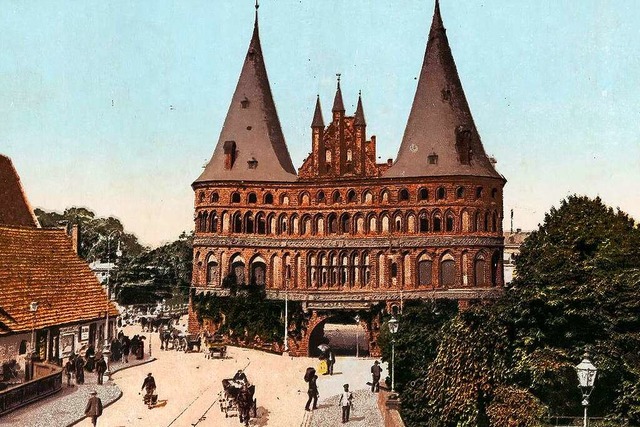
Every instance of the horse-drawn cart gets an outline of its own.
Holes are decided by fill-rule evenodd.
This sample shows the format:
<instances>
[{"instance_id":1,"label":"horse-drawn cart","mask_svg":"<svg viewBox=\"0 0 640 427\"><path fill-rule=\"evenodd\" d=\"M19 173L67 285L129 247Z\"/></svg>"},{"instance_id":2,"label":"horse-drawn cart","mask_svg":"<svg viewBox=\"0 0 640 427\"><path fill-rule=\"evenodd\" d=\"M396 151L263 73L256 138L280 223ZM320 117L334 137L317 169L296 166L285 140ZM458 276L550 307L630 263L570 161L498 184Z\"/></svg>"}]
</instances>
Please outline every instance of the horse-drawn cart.
<instances>
[{"instance_id":1,"label":"horse-drawn cart","mask_svg":"<svg viewBox=\"0 0 640 427\"><path fill-rule=\"evenodd\" d=\"M257 402L254 397L255 391L255 385L250 385L245 381L238 381L231 379L222 379L223 390L219 396L220 409L225 415L226 418L234 415L239 415L240 422L244 422L247 426L251 417L255 418L257 415Z\"/></svg>"},{"instance_id":2,"label":"horse-drawn cart","mask_svg":"<svg viewBox=\"0 0 640 427\"><path fill-rule=\"evenodd\" d=\"M208 346L208 353L206 357L211 359L218 358L223 359L226 357L227 347L226 345L220 344L211 344L209 345Z\"/></svg>"}]
</instances>

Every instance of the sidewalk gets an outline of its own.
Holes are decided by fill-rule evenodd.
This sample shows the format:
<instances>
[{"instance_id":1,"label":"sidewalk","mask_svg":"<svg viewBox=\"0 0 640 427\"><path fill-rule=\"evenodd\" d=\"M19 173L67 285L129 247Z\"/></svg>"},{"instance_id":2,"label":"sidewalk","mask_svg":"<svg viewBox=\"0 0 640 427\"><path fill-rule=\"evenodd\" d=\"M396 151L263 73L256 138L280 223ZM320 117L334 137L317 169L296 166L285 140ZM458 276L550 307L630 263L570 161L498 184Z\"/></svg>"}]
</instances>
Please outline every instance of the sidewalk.
<instances>
[{"instance_id":1,"label":"sidewalk","mask_svg":"<svg viewBox=\"0 0 640 427\"><path fill-rule=\"evenodd\" d=\"M85 384L66 387L66 376L63 375L63 385L61 391L47 398L14 411L0 418L0 425L4 425L32 427L64 427L73 425L84 418L84 411L91 391L96 390L105 407L119 399L122 395L120 388L111 381L105 380L103 385L97 385L97 373L85 372ZM125 369L154 361L156 358L149 358L148 353L144 359L138 360L133 357L129 357L129 363L114 362L110 366L112 373Z\"/></svg>"},{"instance_id":2,"label":"sidewalk","mask_svg":"<svg viewBox=\"0 0 640 427\"><path fill-rule=\"evenodd\" d=\"M351 408L350 419L346 425L350 427L373 427L384 426L384 422L377 405L377 401L378 395L368 390L361 389L353 392L353 407ZM319 405L317 410L313 411L311 423L311 427L315 427L336 426L341 424L342 411L339 405L339 395L334 395L322 401Z\"/></svg>"}]
</instances>

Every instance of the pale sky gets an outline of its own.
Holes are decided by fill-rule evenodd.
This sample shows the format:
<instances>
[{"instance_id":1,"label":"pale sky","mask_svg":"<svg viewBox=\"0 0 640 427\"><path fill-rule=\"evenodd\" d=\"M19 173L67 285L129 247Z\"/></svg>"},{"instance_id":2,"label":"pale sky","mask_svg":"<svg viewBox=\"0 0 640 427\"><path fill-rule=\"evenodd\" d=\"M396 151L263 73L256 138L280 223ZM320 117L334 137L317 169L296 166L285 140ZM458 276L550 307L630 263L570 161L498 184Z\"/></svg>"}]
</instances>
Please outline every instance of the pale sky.
<instances>
[{"instance_id":1,"label":"pale sky","mask_svg":"<svg viewBox=\"0 0 640 427\"><path fill-rule=\"evenodd\" d=\"M144 243L155 246L193 228L193 193L190 187L213 152L246 53L253 26L254 0L44 1L3 0L0 11L0 152L12 158L33 207L61 211L68 206L85 206L102 216L115 216ZM509 211L514 208L516 228L534 229L551 207L572 193L596 196L640 219L640 30L640 4L635 0L441 0L442 14L458 70L486 152L498 160L497 168L507 179L504 204L505 230L509 229ZM396 157L413 98L433 11L433 0L262 0L260 10L261 41L275 102L294 165L298 168L310 150L310 126L316 94L320 94L326 121L332 104L336 73L342 73L342 86L347 114L354 113L358 90L362 90L368 135L377 135L380 160Z\"/></svg>"}]
</instances>

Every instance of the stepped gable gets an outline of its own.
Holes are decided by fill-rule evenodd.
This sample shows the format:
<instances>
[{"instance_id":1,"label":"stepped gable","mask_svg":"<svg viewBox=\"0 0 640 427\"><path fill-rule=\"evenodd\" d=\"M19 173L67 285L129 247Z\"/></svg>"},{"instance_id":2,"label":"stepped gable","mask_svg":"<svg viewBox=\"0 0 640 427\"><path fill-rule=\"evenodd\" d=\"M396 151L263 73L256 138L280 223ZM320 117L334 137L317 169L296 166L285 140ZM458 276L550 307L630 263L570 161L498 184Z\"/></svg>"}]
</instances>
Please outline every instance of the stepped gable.
<instances>
[{"instance_id":1,"label":"stepped gable","mask_svg":"<svg viewBox=\"0 0 640 427\"><path fill-rule=\"evenodd\" d=\"M450 48L442 20L438 1L436 0L435 9L417 89L400 148L395 163L383 176L391 177L449 176L454 175L492 177L504 179L495 169L485 152L471 114Z\"/></svg>"},{"instance_id":2,"label":"stepped gable","mask_svg":"<svg viewBox=\"0 0 640 427\"><path fill-rule=\"evenodd\" d=\"M0 225L0 308L0 335L11 332L23 332L52 326L104 317L107 303L107 295L86 262L75 253L71 242L64 229L52 229L28 227L15 227ZM29 304L34 301L39 303L35 318L29 310ZM114 305L110 304L109 314L117 317L119 313Z\"/></svg>"},{"instance_id":3,"label":"stepped gable","mask_svg":"<svg viewBox=\"0 0 640 427\"><path fill-rule=\"evenodd\" d=\"M259 37L258 18L257 11L253 34L237 85L216 147L210 160L202 173L195 183L211 181L264 181L291 182L297 179L296 172L286 145L269 84Z\"/></svg>"},{"instance_id":4,"label":"stepped gable","mask_svg":"<svg viewBox=\"0 0 640 427\"><path fill-rule=\"evenodd\" d=\"M10 159L4 155L0 155L0 224L33 227L38 227L39 225L27 199L20 181L20 179Z\"/></svg>"}]
</instances>

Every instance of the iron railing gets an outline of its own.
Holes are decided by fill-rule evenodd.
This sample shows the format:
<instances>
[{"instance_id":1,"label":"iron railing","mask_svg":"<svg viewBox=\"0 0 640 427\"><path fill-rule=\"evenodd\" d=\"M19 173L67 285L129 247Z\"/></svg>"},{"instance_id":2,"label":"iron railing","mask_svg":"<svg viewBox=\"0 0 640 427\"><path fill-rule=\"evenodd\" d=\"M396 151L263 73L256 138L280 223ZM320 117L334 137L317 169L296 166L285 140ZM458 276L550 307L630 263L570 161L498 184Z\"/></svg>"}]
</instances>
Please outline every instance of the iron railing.
<instances>
[{"instance_id":1,"label":"iron railing","mask_svg":"<svg viewBox=\"0 0 640 427\"><path fill-rule=\"evenodd\" d=\"M34 366L37 378L32 380L0 392L0 416L5 414L25 405L60 391L62 387L62 369L54 365L38 363Z\"/></svg>"}]
</instances>

